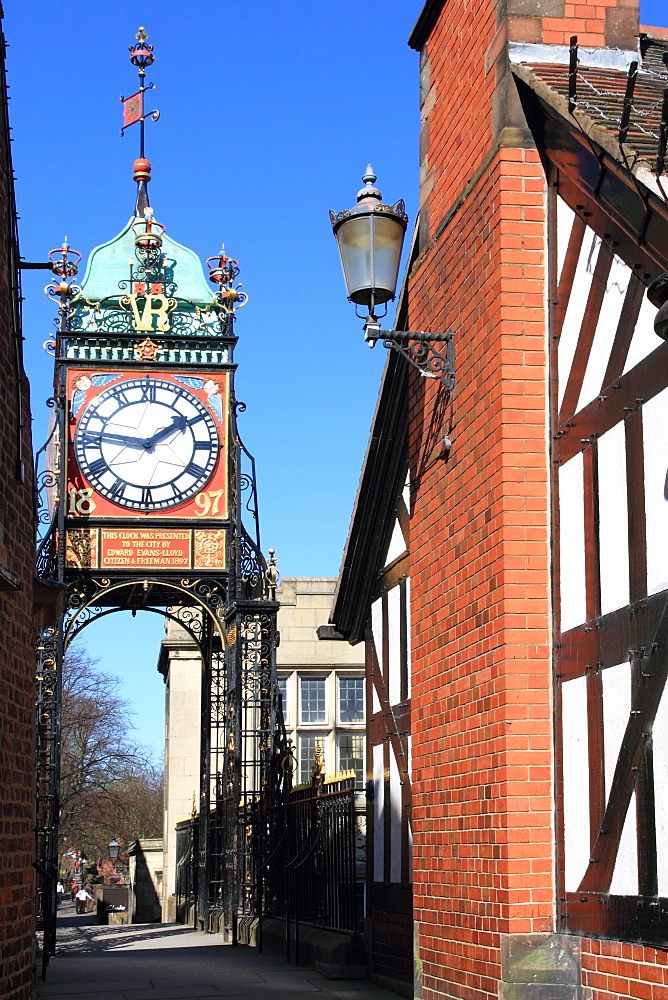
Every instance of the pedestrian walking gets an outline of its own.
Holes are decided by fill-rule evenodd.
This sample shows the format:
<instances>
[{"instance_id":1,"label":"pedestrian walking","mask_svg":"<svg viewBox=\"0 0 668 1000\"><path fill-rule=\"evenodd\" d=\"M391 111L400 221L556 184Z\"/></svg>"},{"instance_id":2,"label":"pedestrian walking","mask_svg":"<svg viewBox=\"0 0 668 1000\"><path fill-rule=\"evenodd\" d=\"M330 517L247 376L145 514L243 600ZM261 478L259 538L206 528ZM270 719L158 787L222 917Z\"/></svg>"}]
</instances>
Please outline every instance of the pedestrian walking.
<instances>
[{"instance_id":1,"label":"pedestrian walking","mask_svg":"<svg viewBox=\"0 0 668 1000\"><path fill-rule=\"evenodd\" d=\"M76 913L81 914L86 913L87 899L92 901L92 897L83 886L75 893L76 905Z\"/></svg>"},{"instance_id":2,"label":"pedestrian walking","mask_svg":"<svg viewBox=\"0 0 668 1000\"><path fill-rule=\"evenodd\" d=\"M65 890L64 886L60 878L57 883L56 890L56 904L58 908L64 898Z\"/></svg>"}]
</instances>

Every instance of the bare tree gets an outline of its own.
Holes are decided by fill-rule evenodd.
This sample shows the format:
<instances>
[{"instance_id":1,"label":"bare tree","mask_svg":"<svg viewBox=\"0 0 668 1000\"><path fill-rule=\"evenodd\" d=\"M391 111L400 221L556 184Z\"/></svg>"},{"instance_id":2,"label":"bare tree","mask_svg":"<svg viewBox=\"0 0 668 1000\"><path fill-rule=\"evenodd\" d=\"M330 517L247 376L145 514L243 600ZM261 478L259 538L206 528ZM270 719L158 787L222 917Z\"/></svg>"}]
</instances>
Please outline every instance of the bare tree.
<instances>
[{"instance_id":1,"label":"bare tree","mask_svg":"<svg viewBox=\"0 0 668 1000\"><path fill-rule=\"evenodd\" d=\"M162 775L151 760L150 753L133 738L133 723L130 709L122 694L122 683L119 678L98 669L85 647L75 645L67 653L63 667L61 749L60 824L61 850L77 849L85 844L88 858L106 857L108 841L116 837L124 847L138 836L161 836L163 802Z\"/></svg>"}]
</instances>

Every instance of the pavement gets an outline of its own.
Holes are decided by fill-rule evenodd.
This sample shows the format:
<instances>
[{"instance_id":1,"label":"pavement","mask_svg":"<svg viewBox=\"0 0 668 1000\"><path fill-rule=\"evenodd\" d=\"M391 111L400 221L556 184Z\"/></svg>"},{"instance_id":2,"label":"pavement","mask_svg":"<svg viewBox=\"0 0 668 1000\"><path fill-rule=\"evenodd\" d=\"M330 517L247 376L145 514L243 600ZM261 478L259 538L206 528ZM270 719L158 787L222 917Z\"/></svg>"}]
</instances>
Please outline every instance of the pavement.
<instances>
[{"instance_id":1,"label":"pavement","mask_svg":"<svg viewBox=\"0 0 668 1000\"><path fill-rule=\"evenodd\" d=\"M37 997L41 1000L204 1000L211 998L254 1000L397 1000L397 996L367 981L329 980L310 969L292 966L277 957L258 953L256 948L227 946L215 935L202 934L181 925L142 924L126 926L105 926L96 924L94 914L76 915L74 905L69 900L62 903L58 913L57 951L48 964L46 982L38 982Z\"/></svg>"}]
</instances>

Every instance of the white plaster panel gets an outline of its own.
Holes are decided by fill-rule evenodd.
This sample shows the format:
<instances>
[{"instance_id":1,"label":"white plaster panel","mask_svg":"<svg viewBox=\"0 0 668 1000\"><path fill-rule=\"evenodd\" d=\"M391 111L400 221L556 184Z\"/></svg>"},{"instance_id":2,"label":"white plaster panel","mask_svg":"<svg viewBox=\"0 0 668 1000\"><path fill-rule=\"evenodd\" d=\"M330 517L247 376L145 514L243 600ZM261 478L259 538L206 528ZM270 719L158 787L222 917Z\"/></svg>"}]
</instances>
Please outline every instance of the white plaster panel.
<instances>
[{"instance_id":1,"label":"white plaster panel","mask_svg":"<svg viewBox=\"0 0 668 1000\"><path fill-rule=\"evenodd\" d=\"M607 281L605 293L598 319L578 404L577 410L581 409L600 394L624 299L632 272L618 257L614 256Z\"/></svg>"},{"instance_id":2,"label":"white plaster panel","mask_svg":"<svg viewBox=\"0 0 668 1000\"><path fill-rule=\"evenodd\" d=\"M599 523L600 558L601 613L606 614L629 604L628 514L626 483L626 451L624 422L621 421L598 439Z\"/></svg>"},{"instance_id":3,"label":"white plaster panel","mask_svg":"<svg viewBox=\"0 0 668 1000\"><path fill-rule=\"evenodd\" d=\"M383 636L382 621L382 600L378 599L372 603L371 612L371 622L373 639L379 664L382 666L382 640Z\"/></svg>"},{"instance_id":4,"label":"white plaster panel","mask_svg":"<svg viewBox=\"0 0 668 1000\"><path fill-rule=\"evenodd\" d=\"M562 328L558 351L559 406L561 403L572 364L592 280L594 270L601 242L591 230L587 229L582 244L572 288Z\"/></svg>"},{"instance_id":5,"label":"white plaster panel","mask_svg":"<svg viewBox=\"0 0 668 1000\"><path fill-rule=\"evenodd\" d=\"M638 319L635 327L623 373L628 372L644 358L660 346L662 342L654 331L653 325L657 310L649 301L644 294Z\"/></svg>"},{"instance_id":6,"label":"white plaster panel","mask_svg":"<svg viewBox=\"0 0 668 1000\"><path fill-rule=\"evenodd\" d=\"M562 683L563 776L564 794L565 887L567 892L575 892L587 868L590 856L589 807L589 779L586 678L582 677Z\"/></svg>"},{"instance_id":7,"label":"white plaster panel","mask_svg":"<svg viewBox=\"0 0 668 1000\"><path fill-rule=\"evenodd\" d=\"M406 552L407 548L401 528L398 519L395 522L388 550L385 561L385 565L388 565Z\"/></svg>"},{"instance_id":8,"label":"white plaster panel","mask_svg":"<svg viewBox=\"0 0 668 1000\"><path fill-rule=\"evenodd\" d=\"M391 813L390 836L390 881L396 883L401 882L401 821L402 817L400 775L394 752L390 748L390 807Z\"/></svg>"},{"instance_id":9,"label":"white plaster panel","mask_svg":"<svg viewBox=\"0 0 668 1000\"><path fill-rule=\"evenodd\" d=\"M389 675L388 692L390 705L395 705L401 701L401 659L400 636L400 609L401 591L399 586L395 586L387 593L388 605L388 667Z\"/></svg>"},{"instance_id":10,"label":"white plaster panel","mask_svg":"<svg viewBox=\"0 0 668 1000\"><path fill-rule=\"evenodd\" d=\"M560 587L561 609L561 631L564 632L584 621L586 617L586 594L584 540L584 503L583 460L582 453L578 453L560 467L559 474L560 516Z\"/></svg>"},{"instance_id":11,"label":"white plaster panel","mask_svg":"<svg viewBox=\"0 0 668 1000\"><path fill-rule=\"evenodd\" d=\"M403 499L407 510L410 514L411 509L410 502L410 473L408 473L405 485L402 494Z\"/></svg>"},{"instance_id":12,"label":"white plaster panel","mask_svg":"<svg viewBox=\"0 0 668 1000\"><path fill-rule=\"evenodd\" d=\"M657 853L658 894L665 897L668 893L668 688L665 688L653 727L653 735L652 739L653 753L654 786Z\"/></svg>"},{"instance_id":13,"label":"white plaster panel","mask_svg":"<svg viewBox=\"0 0 668 1000\"><path fill-rule=\"evenodd\" d=\"M605 778L606 799L609 798L611 786L622 741L630 715L631 703L631 665L627 662L603 670L602 674ZM616 895L636 895L638 891L638 881L636 835L636 813L635 794L631 799L624 825L610 889L610 893Z\"/></svg>"},{"instance_id":14,"label":"white plaster panel","mask_svg":"<svg viewBox=\"0 0 668 1000\"><path fill-rule=\"evenodd\" d=\"M571 233L575 216L574 212L560 196L557 196L557 231L556 235L557 239L557 280L560 279Z\"/></svg>"},{"instance_id":15,"label":"white plaster panel","mask_svg":"<svg viewBox=\"0 0 668 1000\"><path fill-rule=\"evenodd\" d=\"M375 685L372 685L372 710L373 714L374 714L380 711L380 700L379 700Z\"/></svg>"},{"instance_id":16,"label":"white plaster panel","mask_svg":"<svg viewBox=\"0 0 668 1000\"><path fill-rule=\"evenodd\" d=\"M410 601L410 577L407 577L405 583L406 616L407 626L407 697L411 698L412 682L411 638L412 634L411 624Z\"/></svg>"},{"instance_id":17,"label":"white plaster panel","mask_svg":"<svg viewBox=\"0 0 668 1000\"><path fill-rule=\"evenodd\" d=\"M374 816L373 861L374 881L384 881L384 777L383 754L384 748L382 744L373 747L373 770L374 800L373 804Z\"/></svg>"},{"instance_id":18,"label":"white plaster panel","mask_svg":"<svg viewBox=\"0 0 668 1000\"><path fill-rule=\"evenodd\" d=\"M642 409L647 550L647 574L648 594L654 594L668 588L668 388L663 391L643 405Z\"/></svg>"},{"instance_id":19,"label":"white plaster panel","mask_svg":"<svg viewBox=\"0 0 668 1000\"><path fill-rule=\"evenodd\" d=\"M375 651L379 668L382 672L382 639L383 635L382 624L382 600L378 599L372 603L372 611L371 618L372 634ZM372 697L373 701L373 709L374 713L380 710L380 703L374 684Z\"/></svg>"}]
</instances>

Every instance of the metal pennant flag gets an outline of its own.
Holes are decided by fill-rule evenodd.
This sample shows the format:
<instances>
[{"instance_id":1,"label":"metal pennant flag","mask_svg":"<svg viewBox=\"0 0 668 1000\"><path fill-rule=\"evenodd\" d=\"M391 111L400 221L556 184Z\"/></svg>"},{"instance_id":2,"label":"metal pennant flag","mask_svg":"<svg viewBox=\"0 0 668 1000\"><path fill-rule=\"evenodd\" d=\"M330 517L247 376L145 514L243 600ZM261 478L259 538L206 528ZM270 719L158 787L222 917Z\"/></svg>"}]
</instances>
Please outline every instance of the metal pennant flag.
<instances>
[{"instance_id":1,"label":"metal pennant flag","mask_svg":"<svg viewBox=\"0 0 668 1000\"><path fill-rule=\"evenodd\" d=\"M126 99L123 100L123 130L138 121L143 117L143 90Z\"/></svg>"}]
</instances>

